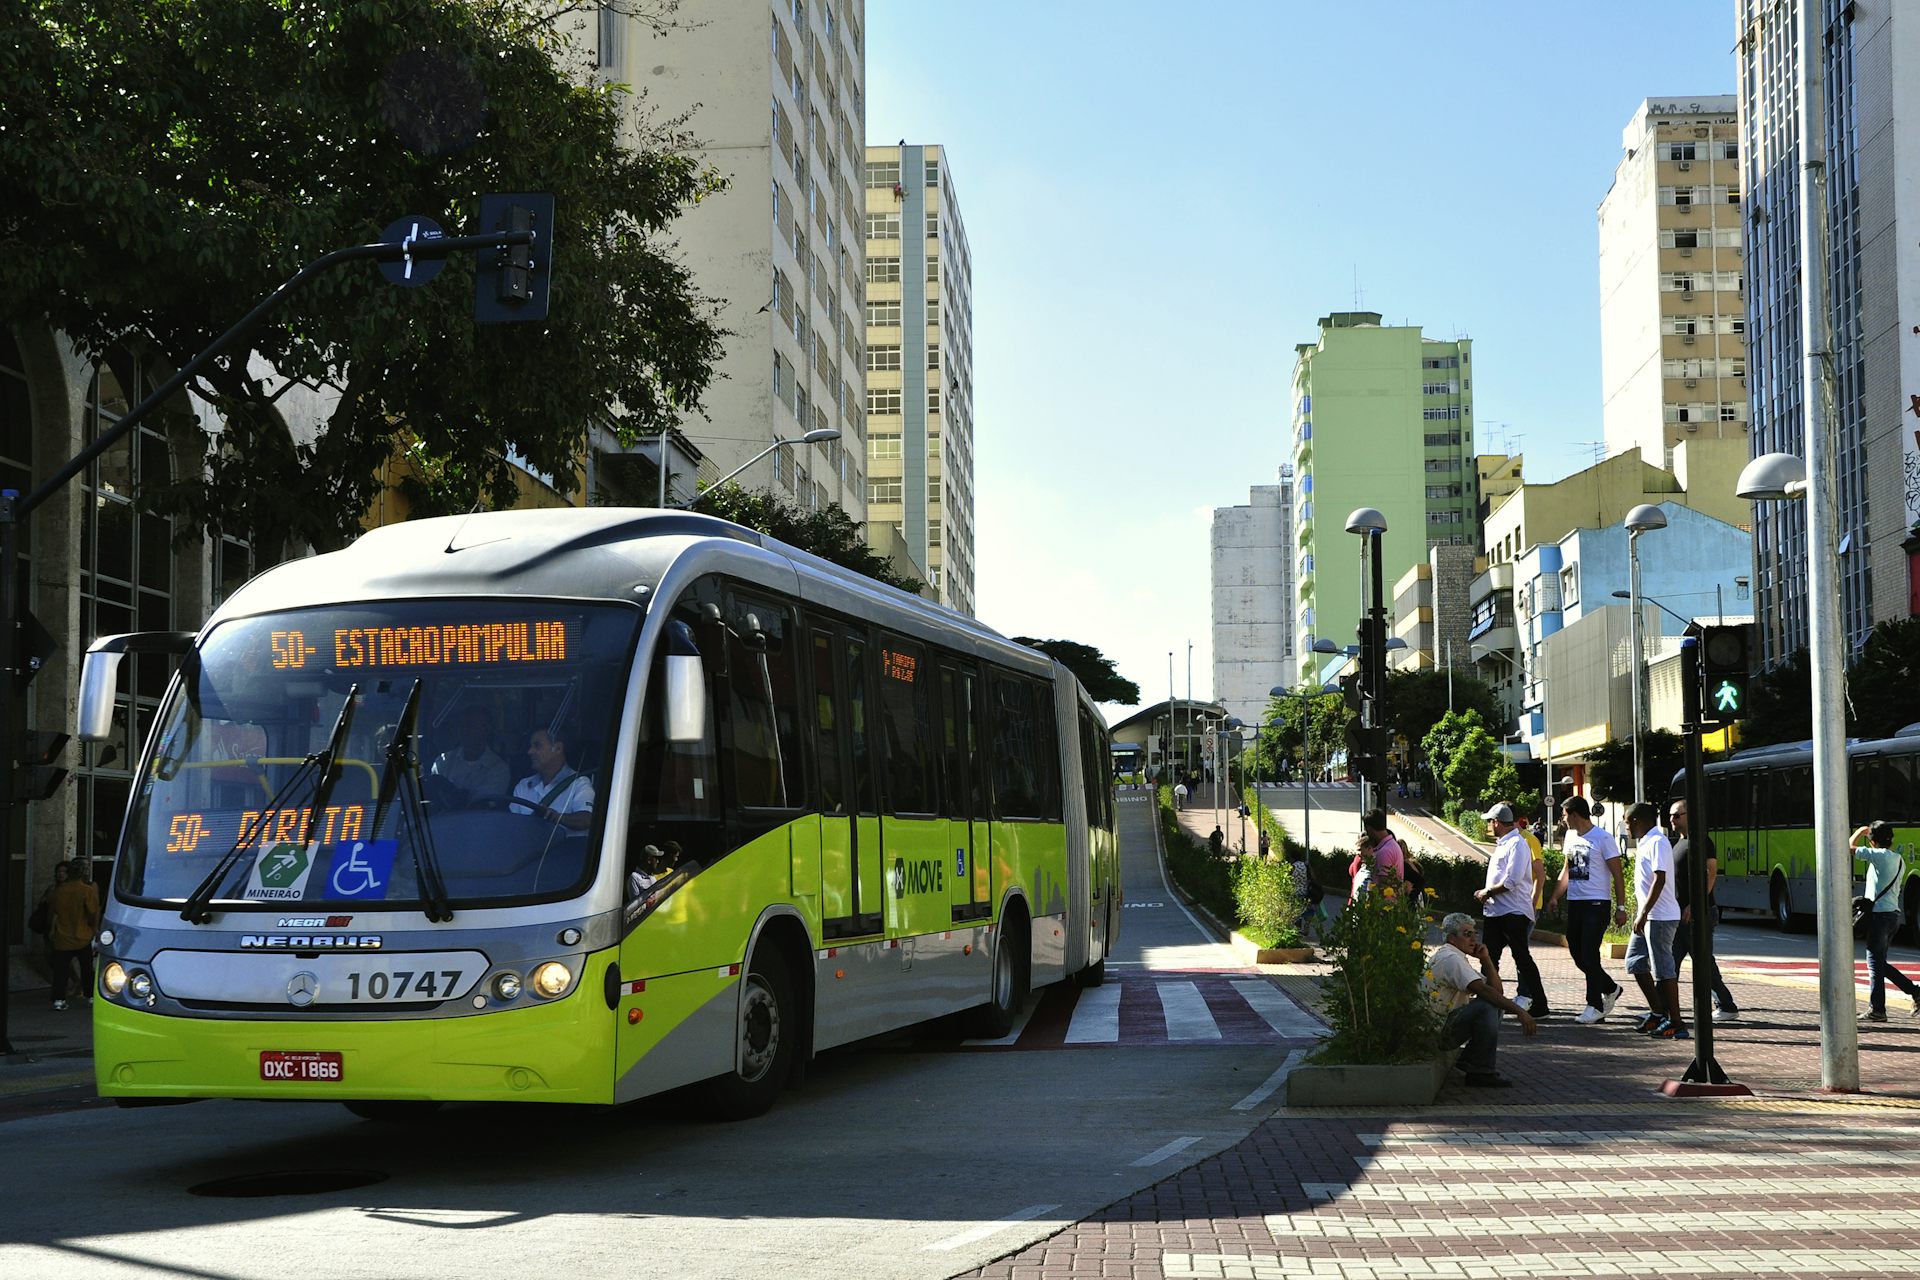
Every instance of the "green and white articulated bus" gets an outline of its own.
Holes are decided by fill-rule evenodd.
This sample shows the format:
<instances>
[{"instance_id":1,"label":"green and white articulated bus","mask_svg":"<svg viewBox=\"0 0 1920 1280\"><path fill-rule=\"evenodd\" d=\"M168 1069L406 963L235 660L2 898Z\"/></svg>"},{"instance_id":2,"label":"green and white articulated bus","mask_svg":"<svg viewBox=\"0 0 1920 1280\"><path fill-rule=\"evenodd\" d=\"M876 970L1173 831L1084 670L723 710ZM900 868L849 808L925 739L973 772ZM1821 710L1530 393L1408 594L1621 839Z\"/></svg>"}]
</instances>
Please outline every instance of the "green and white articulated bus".
<instances>
[{"instance_id":1,"label":"green and white articulated bus","mask_svg":"<svg viewBox=\"0 0 1920 1280\"><path fill-rule=\"evenodd\" d=\"M126 1101L230 1096L340 1100L364 1115L401 1115L452 1099L618 1104L698 1082L722 1115L758 1115L816 1052L944 1015L965 1013L979 1034L1005 1035L1033 987L1068 978L1099 983L1119 925L1121 894L1104 719L1065 668L977 623L729 523L688 514L588 508L422 520L372 531L345 551L275 567L237 592L197 635L107 636L92 647L82 679L81 733L102 738L115 717L121 655L167 649L182 656L140 761L101 932L94 1049L100 1093Z\"/></svg>"},{"instance_id":2,"label":"green and white articulated bus","mask_svg":"<svg viewBox=\"0 0 1920 1280\"><path fill-rule=\"evenodd\" d=\"M1814 788L1811 742L1804 741L1744 750L1705 766L1706 820L1715 845L1718 868L1715 900L1720 907L1766 911L1783 931L1814 927L1817 891L1813 833ZM1848 741L1848 810L1851 826L1884 819L1896 827L1896 844L1907 856L1911 873L1893 896L1911 926L1920 916L1920 869L1914 866L1915 827L1920 827L1920 733L1905 731L1894 738ZM1854 894L1864 893L1865 861L1853 859ZM1685 796L1684 769L1672 779L1671 797Z\"/></svg>"}]
</instances>

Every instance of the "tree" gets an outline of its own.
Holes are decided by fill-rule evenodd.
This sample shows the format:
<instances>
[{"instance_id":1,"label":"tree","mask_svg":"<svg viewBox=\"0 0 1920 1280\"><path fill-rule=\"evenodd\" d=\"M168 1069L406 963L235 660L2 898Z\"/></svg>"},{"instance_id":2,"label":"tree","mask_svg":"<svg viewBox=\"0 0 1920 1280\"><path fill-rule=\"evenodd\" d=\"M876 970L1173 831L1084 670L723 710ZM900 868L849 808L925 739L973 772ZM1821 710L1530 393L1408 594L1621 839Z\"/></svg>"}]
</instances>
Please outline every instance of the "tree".
<instances>
[{"instance_id":1,"label":"tree","mask_svg":"<svg viewBox=\"0 0 1920 1280\"><path fill-rule=\"evenodd\" d=\"M836 503L809 512L767 490L752 491L731 484L703 491L699 509L770 536L836 564L917 596L925 587L921 580L897 573L889 562L870 547L857 523Z\"/></svg>"},{"instance_id":2,"label":"tree","mask_svg":"<svg viewBox=\"0 0 1920 1280\"><path fill-rule=\"evenodd\" d=\"M1920 720L1920 618L1905 618L1880 622L1871 631L1847 676L1850 719L1858 736L1870 738L1890 737L1906 726Z\"/></svg>"},{"instance_id":3,"label":"tree","mask_svg":"<svg viewBox=\"0 0 1920 1280\"><path fill-rule=\"evenodd\" d=\"M1812 687L1809 653L1803 647L1781 663L1756 675L1750 683L1748 716L1740 723L1740 737L1746 746L1755 746L1804 740L1811 737L1812 719Z\"/></svg>"},{"instance_id":4,"label":"tree","mask_svg":"<svg viewBox=\"0 0 1920 1280\"><path fill-rule=\"evenodd\" d=\"M1475 711L1488 726L1505 719L1494 689L1476 677L1459 670L1453 674L1450 689L1446 670L1428 670L1389 672L1385 692L1387 723L1394 734L1408 744L1411 759L1416 763L1423 759L1423 740L1431 729L1449 712Z\"/></svg>"},{"instance_id":5,"label":"tree","mask_svg":"<svg viewBox=\"0 0 1920 1280\"><path fill-rule=\"evenodd\" d=\"M1137 684L1119 675L1113 661L1105 657L1097 648L1071 641L1015 636L1013 642L1034 648L1049 655L1068 668L1097 702L1133 706L1140 702L1140 691Z\"/></svg>"},{"instance_id":6,"label":"tree","mask_svg":"<svg viewBox=\"0 0 1920 1280\"><path fill-rule=\"evenodd\" d=\"M1271 697L1266 711L1265 722L1256 744L1256 767L1262 776L1275 776L1281 759L1300 760L1304 768L1315 773L1338 751L1344 749L1347 713L1340 698L1333 695L1302 697L1289 695Z\"/></svg>"},{"instance_id":7,"label":"tree","mask_svg":"<svg viewBox=\"0 0 1920 1280\"><path fill-rule=\"evenodd\" d=\"M1603 799L1618 802L1630 801L1634 794L1631 741L1611 740L1595 748L1587 757L1587 777L1593 793ZM1660 805L1671 790L1672 778L1685 764L1685 746L1682 736L1667 730L1648 730L1643 741L1643 796Z\"/></svg>"},{"instance_id":8,"label":"tree","mask_svg":"<svg viewBox=\"0 0 1920 1280\"><path fill-rule=\"evenodd\" d=\"M1469 709L1444 714L1424 736L1420 744L1423 755L1436 780L1449 796L1456 799L1468 798L1455 792L1447 781L1447 769L1466 737L1475 730L1485 733L1487 723L1477 711Z\"/></svg>"},{"instance_id":9,"label":"tree","mask_svg":"<svg viewBox=\"0 0 1920 1280\"><path fill-rule=\"evenodd\" d=\"M1478 805L1487 794L1489 785L1503 764L1510 776L1512 768L1485 727L1475 725L1469 727L1446 762L1443 779L1448 795L1458 800Z\"/></svg>"},{"instance_id":10,"label":"tree","mask_svg":"<svg viewBox=\"0 0 1920 1280\"><path fill-rule=\"evenodd\" d=\"M690 156L677 122L647 123L642 149L626 149L627 91L571 80L566 8L530 0L351 0L234 4L223 0L23 0L0 23L0 230L9 263L0 324L52 325L95 360L123 341L138 344L160 365L178 369L306 263L337 247L373 241L401 215L426 215L455 235L469 230L479 194L539 190L556 196L550 317L543 323L476 326L471 317L475 255L455 255L425 288L395 288L369 263L321 274L192 385L219 418L195 432L177 416L164 424L176 440L174 479L135 496L144 509L181 517L185 527L246 535L269 552L293 539L326 549L351 539L378 491L380 466L400 451L414 466L413 498L424 512L513 503L513 454L568 491L591 423L605 424L624 444L658 433L698 405L721 347L715 305L702 299L662 238L670 221L724 183ZM287 380L340 392L312 438L295 438L275 404ZM258 379L262 360L284 381Z\"/></svg>"}]
</instances>

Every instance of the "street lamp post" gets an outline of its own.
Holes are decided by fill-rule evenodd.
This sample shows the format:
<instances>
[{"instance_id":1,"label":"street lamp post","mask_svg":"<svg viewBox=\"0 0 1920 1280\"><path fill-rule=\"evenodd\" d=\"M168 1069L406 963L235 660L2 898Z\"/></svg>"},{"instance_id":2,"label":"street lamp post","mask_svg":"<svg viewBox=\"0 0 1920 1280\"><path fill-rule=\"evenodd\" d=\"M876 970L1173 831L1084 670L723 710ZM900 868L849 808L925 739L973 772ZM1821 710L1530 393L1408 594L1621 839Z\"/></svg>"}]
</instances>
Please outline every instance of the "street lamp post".
<instances>
[{"instance_id":1,"label":"street lamp post","mask_svg":"<svg viewBox=\"0 0 1920 1280\"><path fill-rule=\"evenodd\" d=\"M1389 524L1378 509L1363 507L1350 512L1345 525L1346 531L1361 537L1369 555L1371 578L1370 595L1360 632L1362 638L1361 681L1366 694L1363 728L1371 730L1384 724L1383 693L1386 648L1382 541ZM1364 776L1361 780L1360 804L1363 814L1371 809L1376 782ZM1376 754L1374 768L1377 773L1384 769L1383 756Z\"/></svg>"},{"instance_id":2,"label":"street lamp post","mask_svg":"<svg viewBox=\"0 0 1920 1280\"><path fill-rule=\"evenodd\" d=\"M679 504L677 509L691 510L707 496L781 447L799 444L813 444L838 439L842 432L837 428L828 427L808 431L799 438L780 438L733 469L712 484L697 493L684 504Z\"/></svg>"},{"instance_id":3,"label":"street lamp post","mask_svg":"<svg viewBox=\"0 0 1920 1280\"><path fill-rule=\"evenodd\" d=\"M1630 622L1632 675L1633 765L1633 797L1636 804L1644 801L1643 756L1643 739L1645 699L1643 688L1645 666L1643 629L1640 600L1641 582L1637 542L1642 533L1667 527L1667 518L1658 506L1640 503L1629 511L1624 522L1628 532L1629 550L1631 614Z\"/></svg>"},{"instance_id":4,"label":"street lamp post","mask_svg":"<svg viewBox=\"0 0 1920 1280\"><path fill-rule=\"evenodd\" d=\"M1846 809L1848 788L1842 673L1845 653L1839 623L1839 594L1829 445L1813 424L1814 402L1825 397L1809 392L1808 457L1820 461L1819 469L1785 453L1764 454L1748 464L1737 481L1736 495L1754 500L1807 499L1807 554L1813 720L1814 835L1823 1087L1832 1092L1856 1092L1860 1088L1851 920L1852 872Z\"/></svg>"}]
</instances>

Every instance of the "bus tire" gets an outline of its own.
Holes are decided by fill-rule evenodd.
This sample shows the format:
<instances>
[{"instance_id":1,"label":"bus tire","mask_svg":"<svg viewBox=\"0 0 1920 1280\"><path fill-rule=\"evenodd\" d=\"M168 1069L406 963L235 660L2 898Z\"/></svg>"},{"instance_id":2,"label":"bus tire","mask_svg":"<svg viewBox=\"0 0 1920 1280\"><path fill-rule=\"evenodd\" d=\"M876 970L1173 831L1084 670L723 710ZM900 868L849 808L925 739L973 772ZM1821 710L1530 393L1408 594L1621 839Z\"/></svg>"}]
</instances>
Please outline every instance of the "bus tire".
<instances>
[{"instance_id":1,"label":"bus tire","mask_svg":"<svg viewBox=\"0 0 1920 1280\"><path fill-rule=\"evenodd\" d=\"M969 1020L971 1033L975 1038L998 1039L1009 1035L1026 1002L1030 983L1029 954L1030 940L1026 914L1015 906L1004 914L994 950L988 1001L972 1010Z\"/></svg>"},{"instance_id":2,"label":"bus tire","mask_svg":"<svg viewBox=\"0 0 1920 1280\"><path fill-rule=\"evenodd\" d=\"M1787 884L1783 876L1777 873L1770 880L1769 902L1770 914L1777 928L1782 932L1794 932L1794 924Z\"/></svg>"},{"instance_id":3,"label":"bus tire","mask_svg":"<svg viewBox=\"0 0 1920 1280\"><path fill-rule=\"evenodd\" d=\"M418 1124L430 1119L444 1104L437 1100L360 1100L344 1102L344 1106L355 1116L372 1122L390 1124Z\"/></svg>"},{"instance_id":4,"label":"bus tire","mask_svg":"<svg viewBox=\"0 0 1920 1280\"><path fill-rule=\"evenodd\" d=\"M716 1119L745 1120L766 1114L789 1076L800 1030L794 983L778 951L763 946L757 949L742 986L737 1019L734 1067L706 1083L707 1106Z\"/></svg>"},{"instance_id":5,"label":"bus tire","mask_svg":"<svg viewBox=\"0 0 1920 1280\"><path fill-rule=\"evenodd\" d=\"M1092 988L1104 985L1106 962L1104 958L1102 960L1086 967L1074 975L1075 984L1081 988Z\"/></svg>"}]
</instances>

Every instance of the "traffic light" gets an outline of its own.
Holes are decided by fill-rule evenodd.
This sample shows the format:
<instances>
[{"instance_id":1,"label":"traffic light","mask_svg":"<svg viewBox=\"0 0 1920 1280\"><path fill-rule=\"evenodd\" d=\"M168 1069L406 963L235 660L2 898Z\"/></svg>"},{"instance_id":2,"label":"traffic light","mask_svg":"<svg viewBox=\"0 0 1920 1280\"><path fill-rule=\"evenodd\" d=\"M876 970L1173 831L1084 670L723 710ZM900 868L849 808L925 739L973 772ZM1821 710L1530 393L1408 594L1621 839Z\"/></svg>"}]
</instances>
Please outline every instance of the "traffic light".
<instances>
[{"instance_id":1,"label":"traffic light","mask_svg":"<svg viewBox=\"0 0 1920 1280\"><path fill-rule=\"evenodd\" d=\"M541 320L547 317L553 253L554 197L545 193L512 193L481 195L476 234L530 230L533 242L480 250L477 256L474 319L481 323Z\"/></svg>"},{"instance_id":2,"label":"traffic light","mask_svg":"<svg viewBox=\"0 0 1920 1280\"><path fill-rule=\"evenodd\" d=\"M1750 626L1744 623L1700 626L1701 717L1704 722L1725 724L1740 720L1747 714L1750 685L1752 635Z\"/></svg>"},{"instance_id":3,"label":"traffic light","mask_svg":"<svg viewBox=\"0 0 1920 1280\"><path fill-rule=\"evenodd\" d=\"M1346 730L1349 768L1356 779L1363 779L1377 784L1384 781L1389 753L1388 731L1383 727L1366 727L1357 720L1349 721Z\"/></svg>"},{"instance_id":4,"label":"traffic light","mask_svg":"<svg viewBox=\"0 0 1920 1280\"><path fill-rule=\"evenodd\" d=\"M54 763L64 751L70 738L66 733L36 730L28 732L23 744L21 761L14 775L14 800L21 802L43 801L51 797L68 776L68 770Z\"/></svg>"},{"instance_id":5,"label":"traffic light","mask_svg":"<svg viewBox=\"0 0 1920 1280\"><path fill-rule=\"evenodd\" d=\"M1364 686L1361 675L1357 670L1339 678L1339 684L1345 705L1349 710L1357 714L1362 710L1365 700Z\"/></svg>"}]
</instances>

